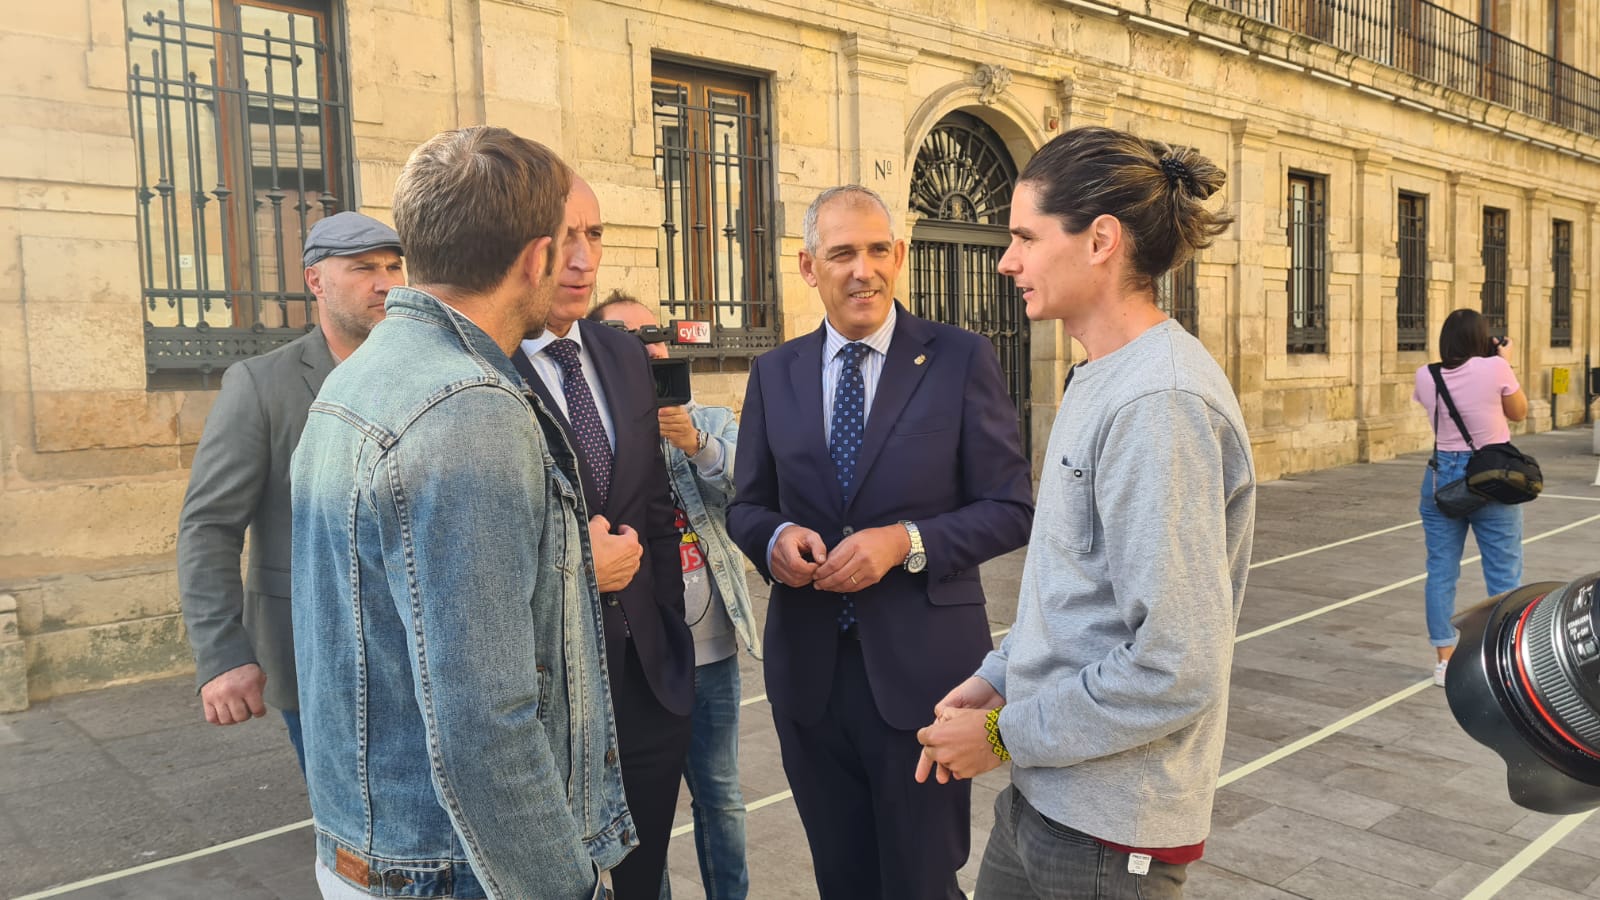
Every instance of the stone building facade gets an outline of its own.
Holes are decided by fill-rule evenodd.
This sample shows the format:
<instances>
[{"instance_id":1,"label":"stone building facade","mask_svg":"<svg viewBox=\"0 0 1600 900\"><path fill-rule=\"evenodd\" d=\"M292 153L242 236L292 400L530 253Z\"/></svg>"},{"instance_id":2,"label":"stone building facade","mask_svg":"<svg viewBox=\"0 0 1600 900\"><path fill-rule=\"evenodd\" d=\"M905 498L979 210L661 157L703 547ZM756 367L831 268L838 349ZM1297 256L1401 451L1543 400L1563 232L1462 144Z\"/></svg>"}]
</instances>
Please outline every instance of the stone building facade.
<instances>
[{"instance_id":1,"label":"stone building facade","mask_svg":"<svg viewBox=\"0 0 1600 900\"><path fill-rule=\"evenodd\" d=\"M388 219L394 180L412 147L441 129L499 123L552 145L597 187L607 227L601 291L620 286L662 306L663 317L713 321L718 341L696 365L700 399L739 407L747 356L817 326L823 309L797 273L803 209L822 187L856 181L883 192L913 246L901 292L913 309L989 333L1001 351L1025 433L1045 434L1075 349L1055 325L1029 326L993 265L1005 244L1005 209L1017 171L1046 139L1078 124L1106 124L1199 149L1226 167L1234 229L1166 284L1170 306L1223 364L1243 402L1262 478L1424 448L1429 428L1410 401L1412 371L1435 356L1438 325L1451 308L1483 306L1514 344L1535 430L1582 420L1584 360L1600 348L1600 0L1353 0L885 0L659 0L83 0L19 6L0 28L7 63L0 88L0 514L0 706L189 668L174 575L175 526L192 453L225 363L288 339L312 316L298 276L298 236L321 213L352 207ZM1571 370L1571 392L1551 399L1555 368Z\"/></svg>"}]
</instances>

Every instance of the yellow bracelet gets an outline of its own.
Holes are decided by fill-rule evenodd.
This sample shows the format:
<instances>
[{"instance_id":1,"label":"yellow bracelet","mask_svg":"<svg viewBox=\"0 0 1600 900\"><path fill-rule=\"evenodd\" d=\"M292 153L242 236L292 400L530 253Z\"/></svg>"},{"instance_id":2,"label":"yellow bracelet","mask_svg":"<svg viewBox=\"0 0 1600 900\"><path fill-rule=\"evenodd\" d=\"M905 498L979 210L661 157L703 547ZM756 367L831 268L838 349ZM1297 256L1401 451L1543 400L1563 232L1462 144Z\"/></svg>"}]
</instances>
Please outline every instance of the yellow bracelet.
<instances>
[{"instance_id":1,"label":"yellow bracelet","mask_svg":"<svg viewBox=\"0 0 1600 900\"><path fill-rule=\"evenodd\" d=\"M1011 755L1004 745L1001 738L998 725L999 716L1003 706L991 710L986 714L985 727L988 741L994 754L1002 761L1007 761L1011 760Z\"/></svg>"}]
</instances>

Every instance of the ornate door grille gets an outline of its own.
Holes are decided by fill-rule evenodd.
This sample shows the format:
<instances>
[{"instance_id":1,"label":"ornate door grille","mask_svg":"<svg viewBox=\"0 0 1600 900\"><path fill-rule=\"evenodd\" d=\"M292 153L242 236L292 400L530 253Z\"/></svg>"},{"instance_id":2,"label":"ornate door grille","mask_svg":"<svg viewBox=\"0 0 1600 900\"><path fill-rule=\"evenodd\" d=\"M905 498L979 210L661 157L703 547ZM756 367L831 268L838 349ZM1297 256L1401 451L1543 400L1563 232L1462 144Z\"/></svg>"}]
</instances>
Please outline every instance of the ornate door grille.
<instances>
[{"instance_id":1,"label":"ornate door grille","mask_svg":"<svg viewBox=\"0 0 1600 900\"><path fill-rule=\"evenodd\" d=\"M1009 242L1009 206L1018 171L1005 145L990 127L971 115L954 112L939 123L920 147L911 178L910 208L920 218L912 232L910 309L918 316L962 327L988 337L995 346L1017 415L1024 452L1030 452L1030 382L1029 326L1020 295L1011 279L997 273L997 266Z\"/></svg>"},{"instance_id":2,"label":"ornate door grille","mask_svg":"<svg viewBox=\"0 0 1600 900\"><path fill-rule=\"evenodd\" d=\"M305 333L316 321L314 300L304 287L300 254L306 232L316 220L349 205L348 113L326 6L292 1L270 4L179 0L137 16L137 2L129 9L129 100L138 167L136 188L148 371L154 384L165 374L215 376L233 361L266 352Z\"/></svg>"}]
</instances>

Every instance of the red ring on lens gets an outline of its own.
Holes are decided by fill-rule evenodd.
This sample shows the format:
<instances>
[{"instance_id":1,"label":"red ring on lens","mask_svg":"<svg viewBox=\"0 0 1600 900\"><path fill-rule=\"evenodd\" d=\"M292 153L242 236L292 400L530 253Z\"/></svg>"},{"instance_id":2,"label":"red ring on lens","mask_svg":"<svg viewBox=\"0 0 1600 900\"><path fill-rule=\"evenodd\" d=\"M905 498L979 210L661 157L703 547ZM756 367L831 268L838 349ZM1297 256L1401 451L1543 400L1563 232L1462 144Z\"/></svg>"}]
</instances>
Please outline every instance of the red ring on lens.
<instances>
[{"instance_id":1,"label":"red ring on lens","mask_svg":"<svg viewBox=\"0 0 1600 900\"><path fill-rule=\"evenodd\" d=\"M1543 720L1575 749L1591 758L1600 759L1600 755L1571 736L1544 707L1536 694L1528 676L1520 648L1522 644L1523 631L1528 617L1535 607L1546 599L1547 594L1539 597L1529 604L1518 619L1513 643L1520 651L1513 654L1516 663L1517 673L1524 688L1526 695Z\"/></svg>"}]
</instances>

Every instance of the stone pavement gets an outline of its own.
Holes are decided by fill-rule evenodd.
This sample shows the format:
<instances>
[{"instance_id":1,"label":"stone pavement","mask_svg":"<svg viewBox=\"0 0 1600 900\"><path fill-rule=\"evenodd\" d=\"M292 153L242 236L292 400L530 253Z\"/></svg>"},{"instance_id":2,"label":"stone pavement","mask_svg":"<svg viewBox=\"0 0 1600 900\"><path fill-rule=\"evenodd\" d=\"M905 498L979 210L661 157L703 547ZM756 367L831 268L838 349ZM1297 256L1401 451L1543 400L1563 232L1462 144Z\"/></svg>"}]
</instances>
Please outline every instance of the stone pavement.
<instances>
[{"instance_id":1,"label":"stone pavement","mask_svg":"<svg viewBox=\"0 0 1600 900\"><path fill-rule=\"evenodd\" d=\"M1190 868L1190 898L1399 898L1486 897L1503 880L1502 897L1549 898L1600 897L1600 816L1552 833L1560 819L1519 810L1505 798L1500 760L1454 727L1442 692L1428 685L1432 663L1422 617L1422 535L1416 521L1417 489L1425 454L1297 476L1261 486L1253 568L1235 652L1224 775L1204 860ZM269 718L235 728L206 726L188 679L169 679L57 699L0 720L0 896L92 898L314 898L309 828L292 827L310 814L281 722ZM742 755L754 898L815 898L805 841L785 784L758 666L745 659ZM1545 466L1548 495L1526 507L1526 579L1565 580L1600 567L1600 496L1588 429L1518 438ZM994 629L1011 624L1022 553L985 567ZM961 880L970 889L991 820L989 805L1006 778L1003 768L977 781L972 856ZM691 834L673 840L670 871L679 900L700 895ZM1460 587L1463 604L1483 589L1478 567L1468 564ZM284 826L284 832L214 853L205 849ZM57 894L50 889L104 874L109 880ZM127 869L175 858L181 861L131 875ZM690 821L685 790L678 819L681 832ZM1533 859L1526 867L1502 868L1520 854Z\"/></svg>"}]
</instances>

